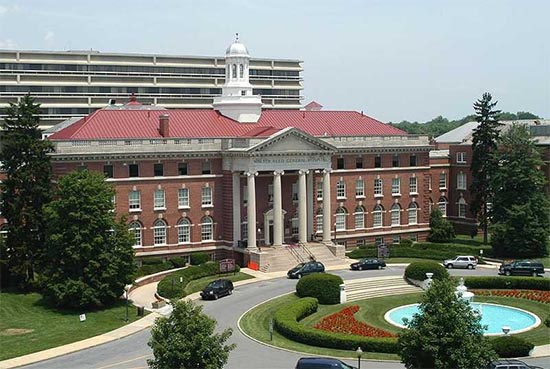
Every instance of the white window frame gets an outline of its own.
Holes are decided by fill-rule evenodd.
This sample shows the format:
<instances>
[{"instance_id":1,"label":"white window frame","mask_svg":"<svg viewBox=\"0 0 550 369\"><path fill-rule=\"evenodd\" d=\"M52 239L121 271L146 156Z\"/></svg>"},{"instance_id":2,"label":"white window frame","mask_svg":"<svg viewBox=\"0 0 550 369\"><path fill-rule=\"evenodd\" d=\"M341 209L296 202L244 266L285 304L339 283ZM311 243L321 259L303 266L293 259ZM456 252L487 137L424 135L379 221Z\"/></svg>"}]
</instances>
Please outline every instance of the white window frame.
<instances>
[{"instance_id":1,"label":"white window frame","mask_svg":"<svg viewBox=\"0 0 550 369\"><path fill-rule=\"evenodd\" d=\"M414 202L413 202L409 205L408 210L408 224L413 225L418 224L418 207L416 203Z\"/></svg>"},{"instance_id":2,"label":"white window frame","mask_svg":"<svg viewBox=\"0 0 550 369\"><path fill-rule=\"evenodd\" d=\"M323 199L323 181L318 181L317 184L317 199L318 201L322 201Z\"/></svg>"},{"instance_id":3,"label":"white window frame","mask_svg":"<svg viewBox=\"0 0 550 369\"><path fill-rule=\"evenodd\" d=\"M207 242L212 241L214 240L214 236L213 229L214 223L212 218L208 216L204 216L201 222L201 242Z\"/></svg>"},{"instance_id":4,"label":"white window frame","mask_svg":"<svg viewBox=\"0 0 550 369\"><path fill-rule=\"evenodd\" d=\"M383 209L381 205L376 205L372 213L373 213L373 227L375 228L379 228L383 227Z\"/></svg>"},{"instance_id":5,"label":"white window frame","mask_svg":"<svg viewBox=\"0 0 550 369\"><path fill-rule=\"evenodd\" d=\"M447 209L448 201L445 197L441 196L438 202L438 207L444 217L448 216L447 215Z\"/></svg>"},{"instance_id":6,"label":"white window frame","mask_svg":"<svg viewBox=\"0 0 550 369\"><path fill-rule=\"evenodd\" d=\"M392 194L393 196L397 196L401 195L400 190L400 178L392 178Z\"/></svg>"},{"instance_id":7,"label":"white window frame","mask_svg":"<svg viewBox=\"0 0 550 369\"><path fill-rule=\"evenodd\" d=\"M447 174L445 173L440 173L439 178L439 188L442 189L446 189L447 187Z\"/></svg>"},{"instance_id":8,"label":"white window frame","mask_svg":"<svg viewBox=\"0 0 550 369\"><path fill-rule=\"evenodd\" d=\"M365 227L365 211L363 207L359 206L355 208L354 217L355 229L364 229Z\"/></svg>"},{"instance_id":9,"label":"white window frame","mask_svg":"<svg viewBox=\"0 0 550 369\"><path fill-rule=\"evenodd\" d=\"M165 210L166 208L165 197L165 193L164 189L156 189L154 192L154 210Z\"/></svg>"},{"instance_id":10,"label":"white window frame","mask_svg":"<svg viewBox=\"0 0 550 369\"><path fill-rule=\"evenodd\" d=\"M213 206L212 189L212 187L207 186L203 186L201 190L201 206L204 207L209 207Z\"/></svg>"},{"instance_id":11,"label":"white window frame","mask_svg":"<svg viewBox=\"0 0 550 369\"><path fill-rule=\"evenodd\" d=\"M182 188L178 189L178 208L181 209L189 208L190 206L190 198L189 193L190 193L188 188Z\"/></svg>"},{"instance_id":12,"label":"white window frame","mask_svg":"<svg viewBox=\"0 0 550 369\"><path fill-rule=\"evenodd\" d=\"M141 247L143 238L142 235L142 230L143 228L141 224L137 221L132 221L128 226L128 230L133 234L134 238L134 247Z\"/></svg>"},{"instance_id":13,"label":"white window frame","mask_svg":"<svg viewBox=\"0 0 550 369\"><path fill-rule=\"evenodd\" d=\"M298 184L296 183L292 183L292 201L294 202L298 202Z\"/></svg>"},{"instance_id":14,"label":"white window frame","mask_svg":"<svg viewBox=\"0 0 550 369\"><path fill-rule=\"evenodd\" d=\"M457 173L457 189L460 190L466 190L467 188L467 176L464 172L460 171L462 172Z\"/></svg>"},{"instance_id":15,"label":"white window frame","mask_svg":"<svg viewBox=\"0 0 550 369\"><path fill-rule=\"evenodd\" d=\"M391 226L400 226L401 224L401 208L398 203L394 203L391 208Z\"/></svg>"},{"instance_id":16,"label":"white window frame","mask_svg":"<svg viewBox=\"0 0 550 369\"><path fill-rule=\"evenodd\" d=\"M186 218L181 218L178 222L177 229L178 227L178 244L186 244L191 243L191 222Z\"/></svg>"},{"instance_id":17,"label":"white window frame","mask_svg":"<svg viewBox=\"0 0 550 369\"><path fill-rule=\"evenodd\" d=\"M341 180L339 181L337 181L336 187L336 191L337 199L346 199L346 190L345 181Z\"/></svg>"},{"instance_id":18,"label":"white window frame","mask_svg":"<svg viewBox=\"0 0 550 369\"><path fill-rule=\"evenodd\" d=\"M336 209L335 218L335 230L338 231L345 231L346 229L346 216L347 214L345 209L341 207L340 207Z\"/></svg>"},{"instance_id":19,"label":"white window frame","mask_svg":"<svg viewBox=\"0 0 550 369\"><path fill-rule=\"evenodd\" d=\"M461 218L466 218L466 207L467 205L465 200L461 197L458 201L457 205L458 207L458 217Z\"/></svg>"},{"instance_id":20,"label":"white window frame","mask_svg":"<svg viewBox=\"0 0 550 369\"><path fill-rule=\"evenodd\" d=\"M165 221L161 219L157 219L154 223L152 229L153 227L153 236L154 244L155 246L162 245L166 245L167 243L167 225Z\"/></svg>"},{"instance_id":21,"label":"white window frame","mask_svg":"<svg viewBox=\"0 0 550 369\"><path fill-rule=\"evenodd\" d=\"M129 210L130 212L135 211L141 211L141 203L140 198L141 200L140 191L138 190L133 190L128 193L129 204Z\"/></svg>"},{"instance_id":22,"label":"white window frame","mask_svg":"<svg viewBox=\"0 0 550 369\"><path fill-rule=\"evenodd\" d=\"M381 178L376 178L374 181L374 193L375 197L382 197L383 195L383 183Z\"/></svg>"},{"instance_id":23,"label":"white window frame","mask_svg":"<svg viewBox=\"0 0 550 369\"><path fill-rule=\"evenodd\" d=\"M297 236L299 233L299 220L297 216L293 216L295 217L291 218L291 233L293 236Z\"/></svg>"},{"instance_id":24,"label":"white window frame","mask_svg":"<svg viewBox=\"0 0 550 369\"><path fill-rule=\"evenodd\" d=\"M409 189L410 194L417 194L418 192L418 184L417 177L410 177L409 180Z\"/></svg>"},{"instance_id":25,"label":"white window frame","mask_svg":"<svg viewBox=\"0 0 550 369\"><path fill-rule=\"evenodd\" d=\"M456 162L458 163L462 163L462 164L467 162L466 159L466 153L464 152L457 152L456 155Z\"/></svg>"},{"instance_id":26,"label":"white window frame","mask_svg":"<svg viewBox=\"0 0 550 369\"><path fill-rule=\"evenodd\" d=\"M316 227L316 232L319 233L323 232L323 214L322 209L320 209L317 211L316 218L316 223L317 229Z\"/></svg>"},{"instance_id":27,"label":"white window frame","mask_svg":"<svg viewBox=\"0 0 550 369\"><path fill-rule=\"evenodd\" d=\"M273 203L274 199L274 186L271 182L271 184L268 184L267 192L268 196L268 201L269 203Z\"/></svg>"},{"instance_id":28,"label":"white window frame","mask_svg":"<svg viewBox=\"0 0 550 369\"><path fill-rule=\"evenodd\" d=\"M357 179L356 182L356 198L364 198L365 196L365 185L364 187L365 181L362 179Z\"/></svg>"}]
</instances>

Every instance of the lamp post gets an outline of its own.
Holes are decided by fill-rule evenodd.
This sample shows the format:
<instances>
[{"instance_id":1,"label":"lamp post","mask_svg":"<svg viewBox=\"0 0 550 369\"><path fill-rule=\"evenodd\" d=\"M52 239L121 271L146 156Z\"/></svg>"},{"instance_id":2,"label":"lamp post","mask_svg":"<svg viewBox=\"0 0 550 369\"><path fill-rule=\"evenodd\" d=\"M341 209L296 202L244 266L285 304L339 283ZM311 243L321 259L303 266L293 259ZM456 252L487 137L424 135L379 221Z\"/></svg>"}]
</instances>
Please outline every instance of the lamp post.
<instances>
[{"instance_id":1,"label":"lamp post","mask_svg":"<svg viewBox=\"0 0 550 369\"><path fill-rule=\"evenodd\" d=\"M335 221L334 226L334 241L335 245L338 245L337 240L337 224Z\"/></svg>"},{"instance_id":2,"label":"lamp post","mask_svg":"<svg viewBox=\"0 0 550 369\"><path fill-rule=\"evenodd\" d=\"M125 291L125 303L126 307L125 322L128 322L129 320L129 309L128 305L129 301L129 293L130 285L126 285L124 289Z\"/></svg>"},{"instance_id":3,"label":"lamp post","mask_svg":"<svg viewBox=\"0 0 550 369\"><path fill-rule=\"evenodd\" d=\"M356 352L358 359L358 369L362 368L361 367L361 357L363 352L361 348L362 347L358 347L356 351Z\"/></svg>"}]
</instances>

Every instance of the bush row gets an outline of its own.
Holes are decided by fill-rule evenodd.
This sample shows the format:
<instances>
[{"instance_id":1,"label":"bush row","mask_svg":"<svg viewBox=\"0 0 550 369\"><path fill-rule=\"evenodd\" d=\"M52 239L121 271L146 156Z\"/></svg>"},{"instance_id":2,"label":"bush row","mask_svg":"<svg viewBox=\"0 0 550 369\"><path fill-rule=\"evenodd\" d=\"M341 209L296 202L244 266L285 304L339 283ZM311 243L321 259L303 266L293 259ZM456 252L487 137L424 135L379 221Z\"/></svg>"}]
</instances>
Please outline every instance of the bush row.
<instances>
[{"instance_id":1,"label":"bush row","mask_svg":"<svg viewBox=\"0 0 550 369\"><path fill-rule=\"evenodd\" d=\"M433 273L433 279L438 279L448 278L449 276L448 272L443 265L433 261L417 261L419 262L414 262L408 265L405 271L405 278L412 279L420 281L427 280L426 273Z\"/></svg>"},{"instance_id":2,"label":"bush row","mask_svg":"<svg viewBox=\"0 0 550 369\"><path fill-rule=\"evenodd\" d=\"M466 277L464 281L466 286L470 289L526 289L535 290L550 291L550 280L546 278L532 277L514 277L497 276L493 277Z\"/></svg>"},{"instance_id":3,"label":"bush row","mask_svg":"<svg viewBox=\"0 0 550 369\"><path fill-rule=\"evenodd\" d=\"M493 339L490 342L493 348L499 357L505 358L524 357L529 356L529 352L534 348L533 344L519 337L511 335L512 336L504 336Z\"/></svg>"},{"instance_id":4,"label":"bush row","mask_svg":"<svg viewBox=\"0 0 550 369\"><path fill-rule=\"evenodd\" d=\"M340 284L343 284L343 279L339 276L327 273L314 273L316 274L307 275L300 279L296 286L296 292L299 297L314 297L322 304L336 304L340 303Z\"/></svg>"},{"instance_id":5,"label":"bush row","mask_svg":"<svg viewBox=\"0 0 550 369\"><path fill-rule=\"evenodd\" d=\"M275 313L274 320L274 326L277 331L288 339L313 346L349 350L356 350L359 346L364 351L388 353L397 353L398 348L396 339L392 338L380 338L364 337L346 334L328 332L301 325L299 321L317 311L318 305L317 298L306 297L290 304L284 306Z\"/></svg>"},{"instance_id":6,"label":"bush row","mask_svg":"<svg viewBox=\"0 0 550 369\"><path fill-rule=\"evenodd\" d=\"M190 281L209 276L215 275L219 273L219 264L216 262L207 262L197 266L190 266L187 268L170 274L160 281L157 287L157 292L160 296L171 299L178 299L185 296L185 288ZM236 272L240 272L240 267L236 265ZM184 280L180 283L180 276Z\"/></svg>"},{"instance_id":7,"label":"bush row","mask_svg":"<svg viewBox=\"0 0 550 369\"><path fill-rule=\"evenodd\" d=\"M156 257L154 258L145 258L141 260L142 264L136 271L135 278L137 278L148 275L176 268L184 267L186 264L186 260L181 257L173 257L168 259Z\"/></svg>"}]
</instances>

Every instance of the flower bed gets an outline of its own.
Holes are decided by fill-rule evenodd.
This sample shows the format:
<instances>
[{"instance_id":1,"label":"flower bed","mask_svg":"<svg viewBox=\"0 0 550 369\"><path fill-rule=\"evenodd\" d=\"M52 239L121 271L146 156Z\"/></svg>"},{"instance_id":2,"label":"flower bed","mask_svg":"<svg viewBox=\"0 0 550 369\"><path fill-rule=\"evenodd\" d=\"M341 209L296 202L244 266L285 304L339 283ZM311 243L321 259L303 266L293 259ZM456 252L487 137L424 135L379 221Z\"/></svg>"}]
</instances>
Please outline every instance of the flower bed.
<instances>
[{"instance_id":1,"label":"flower bed","mask_svg":"<svg viewBox=\"0 0 550 369\"><path fill-rule=\"evenodd\" d=\"M504 297L521 298L547 304L550 304L550 291L530 290L472 290L473 293L478 296L495 296Z\"/></svg>"},{"instance_id":2,"label":"flower bed","mask_svg":"<svg viewBox=\"0 0 550 369\"><path fill-rule=\"evenodd\" d=\"M338 312L330 315L324 318L314 326L314 328L330 332L350 334L368 337L380 338L385 337L395 337L397 336L391 333L356 320L354 314L359 310L359 306L355 305L344 308Z\"/></svg>"}]
</instances>

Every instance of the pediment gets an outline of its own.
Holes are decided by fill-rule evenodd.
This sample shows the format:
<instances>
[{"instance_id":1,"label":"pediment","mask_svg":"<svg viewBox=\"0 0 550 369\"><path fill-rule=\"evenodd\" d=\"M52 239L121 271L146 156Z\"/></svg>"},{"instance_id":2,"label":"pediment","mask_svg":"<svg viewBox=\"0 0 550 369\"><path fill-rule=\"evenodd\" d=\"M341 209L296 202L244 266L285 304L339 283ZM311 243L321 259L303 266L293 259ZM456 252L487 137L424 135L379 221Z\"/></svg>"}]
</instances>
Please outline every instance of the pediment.
<instances>
[{"instance_id":1,"label":"pediment","mask_svg":"<svg viewBox=\"0 0 550 369\"><path fill-rule=\"evenodd\" d=\"M276 133L260 143L250 148L249 152L305 152L309 151L314 152L325 151L329 152L337 150L335 147L321 140L295 128L289 128Z\"/></svg>"}]
</instances>

